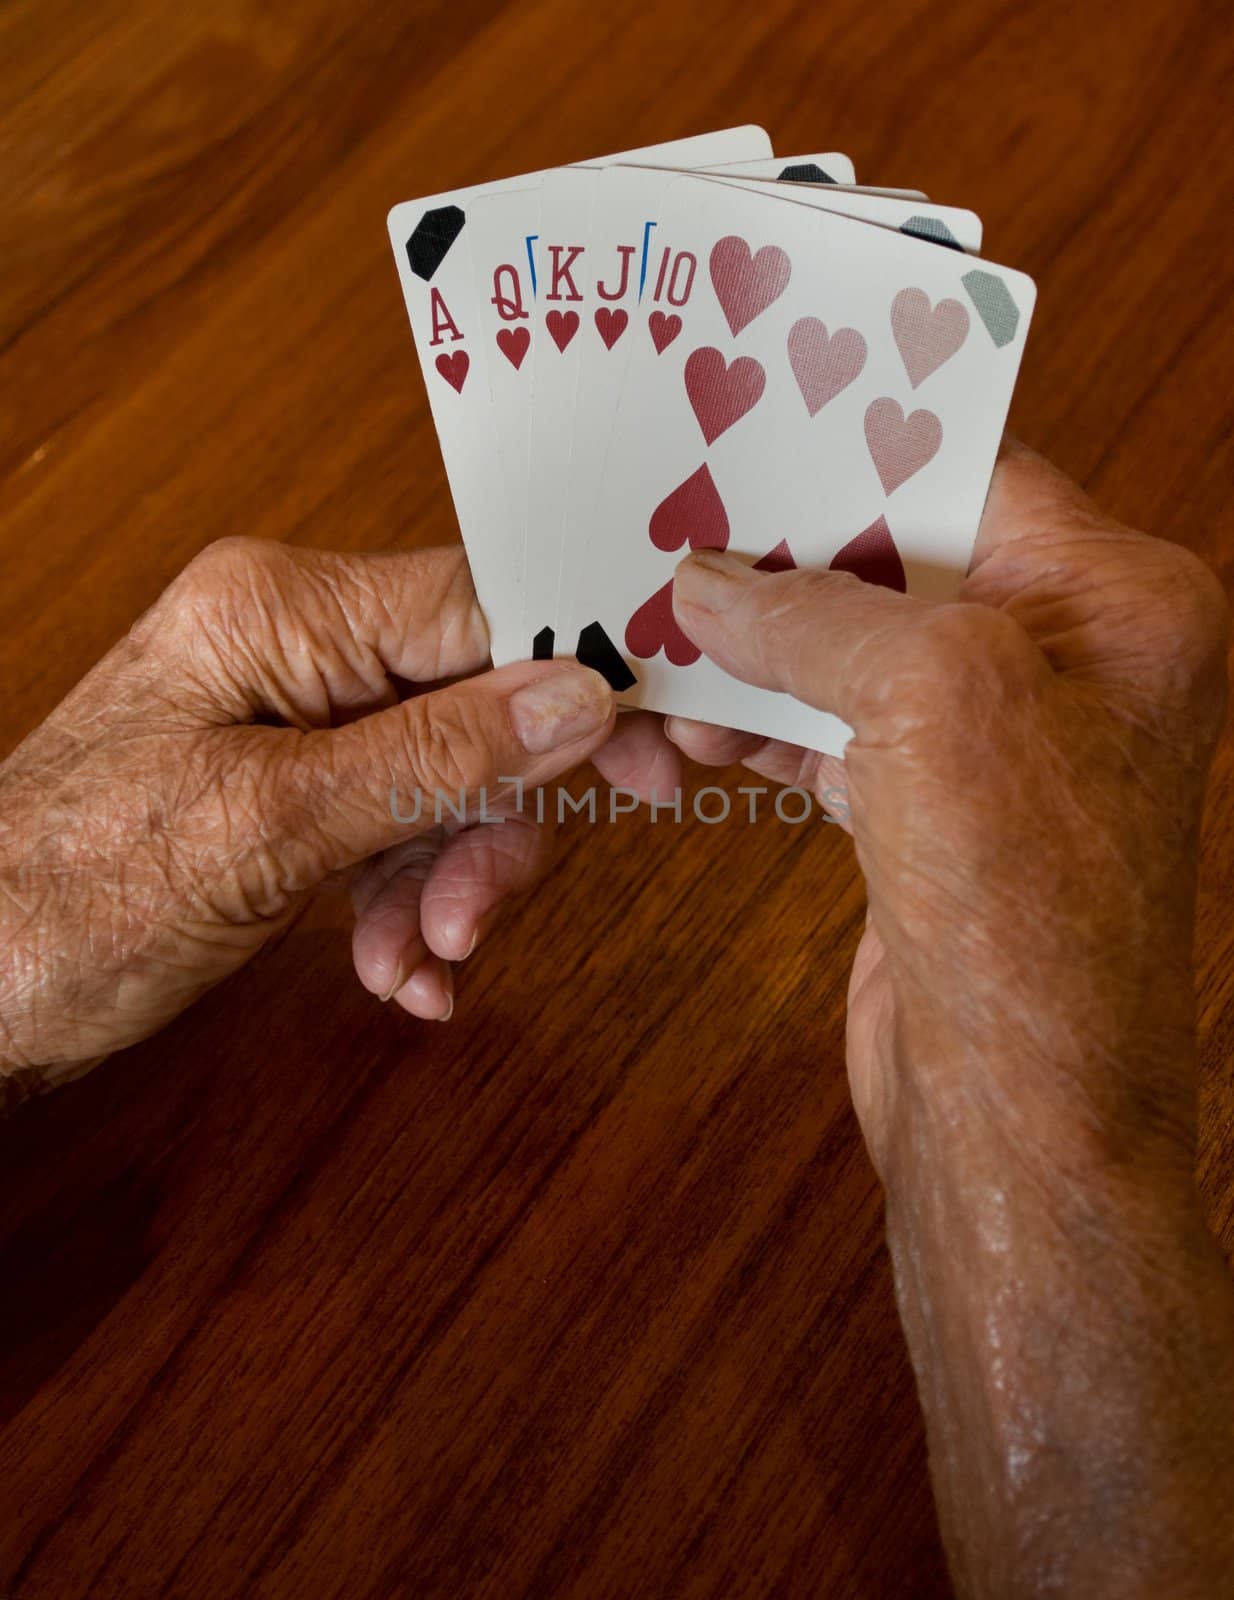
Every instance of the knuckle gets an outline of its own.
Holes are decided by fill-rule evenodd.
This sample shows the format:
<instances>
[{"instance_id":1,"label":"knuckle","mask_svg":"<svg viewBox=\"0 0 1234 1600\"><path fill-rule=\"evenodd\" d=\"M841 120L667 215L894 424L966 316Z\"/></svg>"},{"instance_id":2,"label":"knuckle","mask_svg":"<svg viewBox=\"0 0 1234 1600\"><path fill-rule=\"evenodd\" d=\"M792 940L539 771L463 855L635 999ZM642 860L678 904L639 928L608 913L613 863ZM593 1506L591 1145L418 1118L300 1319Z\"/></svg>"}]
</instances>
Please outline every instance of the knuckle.
<instances>
[{"instance_id":1,"label":"knuckle","mask_svg":"<svg viewBox=\"0 0 1234 1600\"><path fill-rule=\"evenodd\" d=\"M127 638L132 653L139 656L159 647L177 649L181 647L186 633L201 621L213 621L232 612L240 595L254 592L257 574L269 568L279 547L271 547L270 542L243 536L229 536L206 545L182 568L155 603L134 623Z\"/></svg>"},{"instance_id":2,"label":"knuckle","mask_svg":"<svg viewBox=\"0 0 1234 1600\"><path fill-rule=\"evenodd\" d=\"M1230 620L1229 604L1221 580L1203 560L1184 547L1147 535L1136 535L1135 560L1125 562L1117 583L1111 585L1108 604L1108 638L1130 689L1146 705L1156 704L1171 714L1208 692L1211 699L1224 692Z\"/></svg>"},{"instance_id":3,"label":"knuckle","mask_svg":"<svg viewBox=\"0 0 1234 1600\"><path fill-rule=\"evenodd\" d=\"M267 541L245 536L235 535L222 538L207 545L190 561L183 573L186 587L193 591L209 594L247 580L256 572L269 566L272 554L278 549Z\"/></svg>"},{"instance_id":4,"label":"knuckle","mask_svg":"<svg viewBox=\"0 0 1234 1600\"><path fill-rule=\"evenodd\" d=\"M1167 545L1154 591L1156 649L1150 676L1154 699L1171 717L1181 710L1201 748L1214 740L1224 718L1227 692L1227 657L1230 627L1230 608L1224 588L1212 569L1189 550Z\"/></svg>"},{"instance_id":5,"label":"knuckle","mask_svg":"<svg viewBox=\"0 0 1234 1600\"><path fill-rule=\"evenodd\" d=\"M1202 559L1183 547L1169 545L1170 556L1167 566L1167 582L1164 600L1166 615L1179 639L1207 650L1217 648L1223 653L1229 629L1230 609L1225 589L1217 575Z\"/></svg>"},{"instance_id":6,"label":"knuckle","mask_svg":"<svg viewBox=\"0 0 1234 1600\"><path fill-rule=\"evenodd\" d=\"M254 606L264 608L270 595L277 591L292 556L279 542L237 535L225 537L206 546L187 565L170 591L178 611L193 616L229 615Z\"/></svg>"},{"instance_id":7,"label":"knuckle","mask_svg":"<svg viewBox=\"0 0 1234 1600\"><path fill-rule=\"evenodd\" d=\"M1014 619L996 608L965 602L958 602L937 607L923 618L916 641L917 662L933 677L956 681L971 689L992 691L1021 686L1033 656L1028 639Z\"/></svg>"},{"instance_id":8,"label":"knuckle","mask_svg":"<svg viewBox=\"0 0 1234 1600\"><path fill-rule=\"evenodd\" d=\"M231 682L278 636L279 622L285 610L289 571L297 557L276 541L231 535L205 546L188 564L167 591L160 609L159 630L164 644L192 677L208 683Z\"/></svg>"},{"instance_id":9,"label":"knuckle","mask_svg":"<svg viewBox=\"0 0 1234 1600\"><path fill-rule=\"evenodd\" d=\"M965 747L977 748L1004 723L1011 709L1027 702L1046 670L1026 635L1011 617L993 608L972 603L958 602L938 606L923 614L899 657L902 671L887 674L882 684L884 728L897 742L921 745L935 759L952 762ZM962 718L955 715L957 704L965 707Z\"/></svg>"}]
</instances>

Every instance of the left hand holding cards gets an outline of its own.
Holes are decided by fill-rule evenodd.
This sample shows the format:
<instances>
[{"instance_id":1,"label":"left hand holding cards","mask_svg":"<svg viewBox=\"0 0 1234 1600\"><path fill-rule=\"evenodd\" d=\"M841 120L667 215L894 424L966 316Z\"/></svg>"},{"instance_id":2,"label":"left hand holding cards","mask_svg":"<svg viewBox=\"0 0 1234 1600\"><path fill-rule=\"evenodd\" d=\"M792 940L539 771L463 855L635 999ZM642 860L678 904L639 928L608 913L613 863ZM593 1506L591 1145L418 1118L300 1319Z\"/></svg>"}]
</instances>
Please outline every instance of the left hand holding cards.
<instances>
[{"instance_id":1,"label":"left hand holding cards","mask_svg":"<svg viewBox=\"0 0 1234 1600\"><path fill-rule=\"evenodd\" d=\"M356 912L354 963L365 987L422 1018L447 1018L452 1006L451 963L469 954L507 898L530 887L545 865L549 833L527 806L503 825L476 824L479 808L499 819L516 778L531 787L555 778L597 753L609 780L633 788L666 757L645 716L617 717L612 691L596 673L568 662L517 663L486 673L490 645L460 547L368 556L301 550L240 538L206 548L0 770L5 827L0 843L0 1104L51 1086L159 1028L283 929L312 892L325 884L351 886Z\"/></svg>"}]
</instances>

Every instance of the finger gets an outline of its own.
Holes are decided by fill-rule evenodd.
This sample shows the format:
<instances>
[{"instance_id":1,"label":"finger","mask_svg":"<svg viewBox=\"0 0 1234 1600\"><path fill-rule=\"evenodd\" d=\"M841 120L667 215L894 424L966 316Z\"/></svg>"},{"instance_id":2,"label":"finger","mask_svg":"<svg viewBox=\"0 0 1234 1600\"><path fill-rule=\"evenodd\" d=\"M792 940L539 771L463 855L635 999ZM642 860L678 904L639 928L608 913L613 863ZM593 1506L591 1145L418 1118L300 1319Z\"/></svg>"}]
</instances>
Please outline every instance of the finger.
<instances>
[{"instance_id":1,"label":"finger","mask_svg":"<svg viewBox=\"0 0 1234 1600\"><path fill-rule=\"evenodd\" d=\"M380 854L364 865L351 889L356 918L352 939L353 964L362 985L382 1000L389 1000L407 981L430 953L421 934L421 902L424 886L444 842L444 828L436 830Z\"/></svg>"},{"instance_id":2,"label":"finger","mask_svg":"<svg viewBox=\"0 0 1234 1600\"><path fill-rule=\"evenodd\" d=\"M851 833L847 771L843 757L826 755L781 741L680 717L669 717L665 731L688 757L707 765L730 765L740 762L745 768L782 786L806 789L816 797L836 822Z\"/></svg>"},{"instance_id":3,"label":"finger","mask_svg":"<svg viewBox=\"0 0 1234 1600\"><path fill-rule=\"evenodd\" d=\"M550 825L537 823L532 816L512 814L501 820L468 828L447 839L429 872L420 904L420 932L429 951L450 961L459 961L469 956L496 919L506 901L530 890L547 869L551 854L553 831Z\"/></svg>"},{"instance_id":4,"label":"finger","mask_svg":"<svg viewBox=\"0 0 1234 1600\"><path fill-rule=\"evenodd\" d=\"M611 690L599 674L575 664L557 661L518 663L418 697L336 729L308 733L281 747L263 788L263 827L287 889L310 888L325 876L440 824L446 806L472 819L523 784L532 789L580 764L604 743L611 731L616 710Z\"/></svg>"},{"instance_id":5,"label":"finger","mask_svg":"<svg viewBox=\"0 0 1234 1600\"><path fill-rule=\"evenodd\" d=\"M665 735L690 759L707 766L731 766L753 757L766 745L774 742L757 735L679 716L669 716L665 724Z\"/></svg>"},{"instance_id":6,"label":"finger","mask_svg":"<svg viewBox=\"0 0 1234 1600\"><path fill-rule=\"evenodd\" d=\"M421 927L429 949L452 960L465 959L496 919L505 901L531 889L547 868L551 855L552 829L525 812L509 811L500 821L462 831L447 841L433 868L421 906ZM680 765L677 754L664 737L661 719L649 713L631 712L618 717L610 740L593 756L593 763L607 781L649 800L652 794L667 795L680 784Z\"/></svg>"},{"instance_id":7,"label":"finger","mask_svg":"<svg viewBox=\"0 0 1234 1600\"><path fill-rule=\"evenodd\" d=\"M781 741L683 718L670 718L672 736L686 755L704 765L731 765L739 763L751 771L786 786L812 788L815 773L822 758L818 753Z\"/></svg>"},{"instance_id":8,"label":"finger","mask_svg":"<svg viewBox=\"0 0 1234 1600\"><path fill-rule=\"evenodd\" d=\"M447 1022L453 1014L454 1004L453 974L449 963L436 956L430 955L392 996L394 1003L411 1014L424 1020Z\"/></svg>"},{"instance_id":9,"label":"finger","mask_svg":"<svg viewBox=\"0 0 1234 1600\"><path fill-rule=\"evenodd\" d=\"M488 659L487 631L475 597L461 546L388 554L347 554L295 549L270 540L234 538L211 544L196 557L134 629L129 639L161 666L169 658L198 689L215 719L226 722L273 714L300 728L325 726L359 710L369 710L392 699L391 676L422 684L480 670Z\"/></svg>"},{"instance_id":10,"label":"finger","mask_svg":"<svg viewBox=\"0 0 1234 1600\"><path fill-rule=\"evenodd\" d=\"M818 755L813 775L813 792L834 820L851 833L852 829L847 767L843 758L831 755Z\"/></svg>"},{"instance_id":11,"label":"finger","mask_svg":"<svg viewBox=\"0 0 1234 1600\"><path fill-rule=\"evenodd\" d=\"M648 712L632 711L619 715L612 736L593 758L593 764L602 777L613 787L635 794L643 801L670 796L681 787L681 763L676 749L666 736L662 719Z\"/></svg>"},{"instance_id":12,"label":"finger","mask_svg":"<svg viewBox=\"0 0 1234 1600\"><path fill-rule=\"evenodd\" d=\"M676 569L673 600L675 616L688 637L722 668L745 682L791 695L854 726L877 713L887 699L888 667L931 607L905 595L867 583L848 573L798 570L761 574L732 556L706 550L690 555Z\"/></svg>"}]
</instances>

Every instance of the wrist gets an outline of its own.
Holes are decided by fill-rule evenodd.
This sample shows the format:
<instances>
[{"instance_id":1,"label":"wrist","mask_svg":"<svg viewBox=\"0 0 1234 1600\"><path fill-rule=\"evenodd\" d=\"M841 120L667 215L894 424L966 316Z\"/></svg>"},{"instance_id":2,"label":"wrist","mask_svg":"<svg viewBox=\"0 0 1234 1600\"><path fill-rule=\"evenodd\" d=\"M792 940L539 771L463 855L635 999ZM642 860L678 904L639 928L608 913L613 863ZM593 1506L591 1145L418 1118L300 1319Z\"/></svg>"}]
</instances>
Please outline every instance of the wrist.
<instances>
[{"instance_id":1,"label":"wrist","mask_svg":"<svg viewBox=\"0 0 1234 1600\"><path fill-rule=\"evenodd\" d=\"M962 1248L971 1265L983 1249L1014 1224L1021 1262L1036 1254L1039 1243L1060 1264L1076 1263L1090 1245L1104 1253L1168 1254L1202 1227L1189 1116L1181 1110L1112 1118L1097 1114L1091 1096L1052 1087L1026 1106L1026 1095L1009 1105L1000 1087L984 1080L976 1092L965 1082L954 1082L940 1094L938 1073L931 1073L926 1087L910 1074L901 1074L883 1146L882 1172L889 1232L897 1230L923 1248Z\"/></svg>"},{"instance_id":2,"label":"wrist","mask_svg":"<svg viewBox=\"0 0 1234 1600\"><path fill-rule=\"evenodd\" d=\"M965 1593L1038 1594L1052 1573L1060 1592L1094 1596L1213 1593L1190 1578L1234 1560L1228 1463L1234 1443L1234 1294L1185 1161L1132 1162L1125 1140L1066 1130L1054 1142L969 1113L954 1119L909 1115L902 1095L887 1153L886 1212L897 1299L927 1421L932 1473L948 1555ZM1154 1547L1144 1547L1143 1529L1156 1529Z\"/></svg>"},{"instance_id":3,"label":"wrist","mask_svg":"<svg viewBox=\"0 0 1234 1600\"><path fill-rule=\"evenodd\" d=\"M1190 970L1130 1007L1105 1002L1096 986L1053 1007L1008 1007L995 1021L973 1019L973 1008L904 1003L898 1009L883 1175L889 1187L931 1176L989 1168L992 1176L1054 1192L1062 1185L1079 1192L1158 1192L1163 1202L1179 1207L1193 1202L1196 1135L1196 1043Z\"/></svg>"}]
</instances>

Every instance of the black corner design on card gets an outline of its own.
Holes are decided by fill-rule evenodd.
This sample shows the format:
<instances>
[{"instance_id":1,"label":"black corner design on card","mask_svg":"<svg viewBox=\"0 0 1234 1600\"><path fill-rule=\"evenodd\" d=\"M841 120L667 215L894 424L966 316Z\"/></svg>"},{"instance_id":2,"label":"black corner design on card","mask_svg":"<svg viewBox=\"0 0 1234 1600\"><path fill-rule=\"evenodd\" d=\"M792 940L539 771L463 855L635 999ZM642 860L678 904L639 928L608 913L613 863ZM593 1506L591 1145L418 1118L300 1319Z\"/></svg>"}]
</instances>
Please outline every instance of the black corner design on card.
<instances>
[{"instance_id":1,"label":"black corner design on card","mask_svg":"<svg viewBox=\"0 0 1234 1600\"><path fill-rule=\"evenodd\" d=\"M584 627L580 633L576 653L579 663L597 671L604 677L614 691L620 693L632 687L638 680L599 622L595 621Z\"/></svg>"},{"instance_id":2,"label":"black corner design on card","mask_svg":"<svg viewBox=\"0 0 1234 1600\"><path fill-rule=\"evenodd\" d=\"M780 181L835 184L836 180L815 163L807 163L787 166L778 174Z\"/></svg>"},{"instance_id":3,"label":"black corner design on card","mask_svg":"<svg viewBox=\"0 0 1234 1600\"><path fill-rule=\"evenodd\" d=\"M409 263L413 273L425 281L430 281L464 227L465 214L456 204L426 211L409 238L406 246Z\"/></svg>"},{"instance_id":4,"label":"black corner design on card","mask_svg":"<svg viewBox=\"0 0 1234 1600\"><path fill-rule=\"evenodd\" d=\"M532 646L532 660L550 660L554 657L555 633L553 627L545 626L535 634Z\"/></svg>"},{"instance_id":5,"label":"black corner design on card","mask_svg":"<svg viewBox=\"0 0 1234 1600\"><path fill-rule=\"evenodd\" d=\"M899 229L902 233L944 246L962 252L963 246L941 220L922 216L913 216L900 225Z\"/></svg>"}]
</instances>

